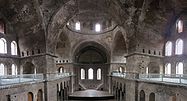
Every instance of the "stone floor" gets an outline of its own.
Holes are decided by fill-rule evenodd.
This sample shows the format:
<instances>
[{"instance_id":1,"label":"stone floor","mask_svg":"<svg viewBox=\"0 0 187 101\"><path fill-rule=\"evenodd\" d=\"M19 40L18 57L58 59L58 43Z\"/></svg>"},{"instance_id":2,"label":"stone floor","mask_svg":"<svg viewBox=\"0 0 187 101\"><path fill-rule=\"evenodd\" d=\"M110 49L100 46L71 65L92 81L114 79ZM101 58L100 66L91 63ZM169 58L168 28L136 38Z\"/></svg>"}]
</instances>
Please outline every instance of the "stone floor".
<instances>
[{"instance_id":1,"label":"stone floor","mask_svg":"<svg viewBox=\"0 0 187 101\"><path fill-rule=\"evenodd\" d=\"M92 89L88 89L88 90L81 91L77 91L70 95L69 96L70 99L74 99L73 100L69 100L71 101L75 100L75 99L81 101L82 99L87 100L91 101L90 100L91 98L92 101L97 100L97 101L102 99L102 101L105 101L103 100L108 101L115 101L113 100L107 100L109 99L113 99L114 97L114 96L106 91L100 91Z\"/></svg>"}]
</instances>

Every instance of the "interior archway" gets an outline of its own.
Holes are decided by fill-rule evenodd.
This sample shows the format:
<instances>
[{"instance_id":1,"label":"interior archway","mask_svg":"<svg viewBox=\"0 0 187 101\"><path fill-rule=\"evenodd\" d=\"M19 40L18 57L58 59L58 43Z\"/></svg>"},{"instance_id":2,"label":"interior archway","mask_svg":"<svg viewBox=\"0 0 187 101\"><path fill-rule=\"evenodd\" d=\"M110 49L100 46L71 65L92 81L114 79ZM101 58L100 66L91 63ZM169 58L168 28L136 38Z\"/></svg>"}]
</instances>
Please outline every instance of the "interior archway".
<instances>
[{"instance_id":1,"label":"interior archway","mask_svg":"<svg viewBox=\"0 0 187 101\"><path fill-rule=\"evenodd\" d=\"M77 83L75 83L77 87L77 90L84 89L106 89L104 90L108 89L107 87L107 76L109 69L109 65L107 64L109 60L108 56L109 57L110 57L107 52L105 48L101 45L97 43L86 43L88 44L83 44L77 49L76 50L74 56L74 63L75 61L74 70L76 75L77 73L77 78L76 78ZM101 68L102 74L100 78L106 78L104 79L97 79L97 70ZM83 69L85 70L85 74L84 79L81 79L81 69ZM91 73L90 71L91 69ZM104 86L105 84L106 86Z\"/></svg>"},{"instance_id":2,"label":"interior archway","mask_svg":"<svg viewBox=\"0 0 187 101\"><path fill-rule=\"evenodd\" d=\"M29 62L26 62L23 66L23 74L35 74L36 73L36 69L33 63Z\"/></svg>"}]
</instances>

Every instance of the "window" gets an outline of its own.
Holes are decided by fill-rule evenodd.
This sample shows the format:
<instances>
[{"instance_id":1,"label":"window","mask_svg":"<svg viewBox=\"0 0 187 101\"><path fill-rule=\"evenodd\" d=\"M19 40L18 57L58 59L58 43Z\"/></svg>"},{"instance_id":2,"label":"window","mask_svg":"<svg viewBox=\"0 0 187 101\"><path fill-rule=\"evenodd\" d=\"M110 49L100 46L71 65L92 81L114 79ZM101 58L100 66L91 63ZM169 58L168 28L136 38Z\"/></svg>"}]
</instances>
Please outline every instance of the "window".
<instances>
[{"instance_id":1,"label":"window","mask_svg":"<svg viewBox=\"0 0 187 101\"><path fill-rule=\"evenodd\" d=\"M178 56L179 55L183 54L183 40L181 39L177 39L176 43L176 47L175 52Z\"/></svg>"},{"instance_id":2,"label":"window","mask_svg":"<svg viewBox=\"0 0 187 101\"><path fill-rule=\"evenodd\" d=\"M149 72L149 68L147 66L146 68L146 74L150 73Z\"/></svg>"},{"instance_id":3,"label":"window","mask_svg":"<svg viewBox=\"0 0 187 101\"><path fill-rule=\"evenodd\" d=\"M81 80L85 79L85 70L81 68Z\"/></svg>"},{"instance_id":4,"label":"window","mask_svg":"<svg viewBox=\"0 0 187 101\"><path fill-rule=\"evenodd\" d=\"M176 74L183 74L183 64L184 63L180 62L178 64L177 62L176 69Z\"/></svg>"},{"instance_id":5,"label":"window","mask_svg":"<svg viewBox=\"0 0 187 101\"><path fill-rule=\"evenodd\" d=\"M100 32L101 30L101 25L100 24L96 24L95 26L95 30L96 32Z\"/></svg>"},{"instance_id":6,"label":"window","mask_svg":"<svg viewBox=\"0 0 187 101\"><path fill-rule=\"evenodd\" d=\"M3 33L4 34L5 25L3 21L0 21L0 33Z\"/></svg>"},{"instance_id":7,"label":"window","mask_svg":"<svg viewBox=\"0 0 187 101\"><path fill-rule=\"evenodd\" d=\"M183 32L183 22L180 20L178 20L176 27L177 25L177 32L179 33Z\"/></svg>"},{"instance_id":8,"label":"window","mask_svg":"<svg viewBox=\"0 0 187 101\"><path fill-rule=\"evenodd\" d=\"M63 73L64 71L63 67L60 67L58 71L60 72L58 73Z\"/></svg>"},{"instance_id":9,"label":"window","mask_svg":"<svg viewBox=\"0 0 187 101\"><path fill-rule=\"evenodd\" d=\"M166 44L165 49L165 55L167 56L171 56L172 52L172 42L168 41Z\"/></svg>"},{"instance_id":10,"label":"window","mask_svg":"<svg viewBox=\"0 0 187 101\"><path fill-rule=\"evenodd\" d=\"M12 41L11 44L11 54L13 55L17 55L17 43L14 41Z\"/></svg>"},{"instance_id":11,"label":"window","mask_svg":"<svg viewBox=\"0 0 187 101\"><path fill-rule=\"evenodd\" d=\"M171 64L169 63L165 65L165 74L171 74Z\"/></svg>"},{"instance_id":12,"label":"window","mask_svg":"<svg viewBox=\"0 0 187 101\"><path fill-rule=\"evenodd\" d=\"M122 67L119 67L119 72L122 73L123 71Z\"/></svg>"},{"instance_id":13,"label":"window","mask_svg":"<svg viewBox=\"0 0 187 101\"><path fill-rule=\"evenodd\" d=\"M155 93L151 93L149 96L149 101L155 101Z\"/></svg>"},{"instance_id":14,"label":"window","mask_svg":"<svg viewBox=\"0 0 187 101\"><path fill-rule=\"evenodd\" d=\"M93 78L93 69L91 67L88 71L88 79L92 80Z\"/></svg>"},{"instance_id":15,"label":"window","mask_svg":"<svg viewBox=\"0 0 187 101\"><path fill-rule=\"evenodd\" d=\"M145 93L142 89L140 92L140 97L139 95L140 99L139 97L140 101L145 101Z\"/></svg>"},{"instance_id":16,"label":"window","mask_svg":"<svg viewBox=\"0 0 187 101\"><path fill-rule=\"evenodd\" d=\"M76 22L75 27L76 30L80 30L80 22Z\"/></svg>"},{"instance_id":17,"label":"window","mask_svg":"<svg viewBox=\"0 0 187 101\"><path fill-rule=\"evenodd\" d=\"M0 64L0 76L1 76L5 75L5 71L4 64Z\"/></svg>"},{"instance_id":18,"label":"window","mask_svg":"<svg viewBox=\"0 0 187 101\"><path fill-rule=\"evenodd\" d=\"M3 38L1 38L0 41L0 53L4 53L2 54L7 53L7 44L5 39Z\"/></svg>"},{"instance_id":19,"label":"window","mask_svg":"<svg viewBox=\"0 0 187 101\"><path fill-rule=\"evenodd\" d=\"M97 80L101 80L101 69L99 69L101 68L97 69Z\"/></svg>"},{"instance_id":20,"label":"window","mask_svg":"<svg viewBox=\"0 0 187 101\"><path fill-rule=\"evenodd\" d=\"M12 75L17 75L17 66L14 64L12 64Z\"/></svg>"}]
</instances>

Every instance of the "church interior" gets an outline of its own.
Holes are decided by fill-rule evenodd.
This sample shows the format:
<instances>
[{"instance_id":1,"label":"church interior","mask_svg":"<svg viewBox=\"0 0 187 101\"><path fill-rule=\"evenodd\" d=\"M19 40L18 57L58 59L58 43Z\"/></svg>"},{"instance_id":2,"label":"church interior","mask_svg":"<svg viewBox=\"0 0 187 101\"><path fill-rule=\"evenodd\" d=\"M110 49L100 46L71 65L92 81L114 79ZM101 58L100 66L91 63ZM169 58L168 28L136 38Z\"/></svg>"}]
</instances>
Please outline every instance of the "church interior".
<instances>
[{"instance_id":1,"label":"church interior","mask_svg":"<svg viewBox=\"0 0 187 101\"><path fill-rule=\"evenodd\" d=\"M187 0L0 0L0 101L80 101L84 100L111 101L186 101L187 97Z\"/></svg>"}]
</instances>

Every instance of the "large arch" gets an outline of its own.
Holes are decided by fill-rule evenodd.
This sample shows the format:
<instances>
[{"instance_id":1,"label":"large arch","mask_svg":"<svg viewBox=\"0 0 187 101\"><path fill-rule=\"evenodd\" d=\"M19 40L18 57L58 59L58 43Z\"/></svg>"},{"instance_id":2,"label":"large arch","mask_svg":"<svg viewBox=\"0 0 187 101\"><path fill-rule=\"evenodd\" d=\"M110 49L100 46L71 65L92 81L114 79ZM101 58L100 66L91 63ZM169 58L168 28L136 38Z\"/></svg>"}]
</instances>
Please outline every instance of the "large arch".
<instances>
[{"instance_id":1,"label":"large arch","mask_svg":"<svg viewBox=\"0 0 187 101\"><path fill-rule=\"evenodd\" d=\"M77 90L84 89L100 89L104 90L108 89L107 86L107 76L109 72L109 66L110 65L106 64L110 62L110 56L107 49L102 46L101 44L94 42L89 42L81 44L74 50L73 58L74 66L74 71L77 76L76 81L75 79L77 86L76 84ZM104 78L98 80L97 77L97 72L98 68L100 68L102 72L102 74L100 78ZM85 78L83 79L81 79L81 69L84 69L86 73L85 74ZM104 86L99 86L102 84ZM90 74L91 76L91 77L89 76Z\"/></svg>"},{"instance_id":2,"label":"large arch","mask_svg":"<svg viewBox=\"0 0 187 101\"><path fill-rule=\"evenodd\" d=\"M102 44L92 41L88 41L84 42L79 44L80 45L75 46L75 48L76 49L72 50L73 56L72 55L73 59L72 59L76 64L78 55L80 55L82 51L84 51L88 49L94 50L106 57L107 63L111 62L110 61L110 51L108 47L102 45Z\"/></svg>"},{"instance_id":3,"label":"large arch","mask_svg":"<svg viewBox=\"0 0 187 101\"><path fill-rule=\"evenodd\" d=\"M114 38L113 44L112 57L113 55L112 61L114 62L121 63L125 63L126 61L124 56L127 55L127 50L128 52L127 48L127 44L125 39L124 36L121 31L117 31Z\"/></svg>"},{"instance_id":4,"label":"large arch","mask_svg":"<svg viewBox=\"0 0 187 101\"><path fill-rule=\"evenodd\" d=\"M23 74L35 74L36 72L36 68L34 64L30 62L26 62L23 66L23 72L22 70Z\"/></svg>"},{"instance_id":5,"label":"large arch","mask_svg":"<svg viewBox=\"0 0 187 101\"><path fill-rule=\"evenodd\" d=\"M56 48L55 53L59 58L69 58L70 56L70 49L71 47L68 35L62 32L59 37L57 42L56 46L55 50Z\"/></svg>"}]
</instances>

